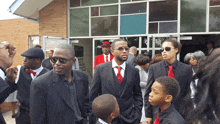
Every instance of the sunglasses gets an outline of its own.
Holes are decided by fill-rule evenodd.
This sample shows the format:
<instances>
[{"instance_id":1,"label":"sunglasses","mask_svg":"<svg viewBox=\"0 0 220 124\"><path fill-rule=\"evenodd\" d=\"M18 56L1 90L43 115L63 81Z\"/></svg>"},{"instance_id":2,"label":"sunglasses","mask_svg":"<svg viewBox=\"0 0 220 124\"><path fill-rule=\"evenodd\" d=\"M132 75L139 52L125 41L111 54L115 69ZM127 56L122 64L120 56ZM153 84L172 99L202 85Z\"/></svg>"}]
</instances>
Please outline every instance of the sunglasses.
<instances>
[{"instance_id":1,"label":"sunglasses","mask_svg":"<svg viewBox=\"0 0 220 124\"><path fill-rule=\"evenodd\" d=\"M164 47L166 48L161 48L160 50L162 53L165 49L165 51L169 51L173 48L169 47Z\"/></svg>"},{"instance_id":2,"label":"sunglasses","mask_svg":"<svg viewBox=\"0 0 220 124\"><path fill-rule=\"evenodd\" d=\"M129 47L119 47L118 49L114 49L116 50L123 51L125 49L127 52L129 49Z\"/></svg>"},{"instance_id":3,"label":"sunglasses","mask_svg":"<svg viewBox=\"0 0 220 124\"><path fill-rule=\"evenodd\" d=\"M67 62L68 61L73 59L74 58L69 59L61 58L52 57L51 59L50 57L51 62L55 63L54 64L59 60L60 63L62 64L66 64Z\"/></svg>"}]
</instances>

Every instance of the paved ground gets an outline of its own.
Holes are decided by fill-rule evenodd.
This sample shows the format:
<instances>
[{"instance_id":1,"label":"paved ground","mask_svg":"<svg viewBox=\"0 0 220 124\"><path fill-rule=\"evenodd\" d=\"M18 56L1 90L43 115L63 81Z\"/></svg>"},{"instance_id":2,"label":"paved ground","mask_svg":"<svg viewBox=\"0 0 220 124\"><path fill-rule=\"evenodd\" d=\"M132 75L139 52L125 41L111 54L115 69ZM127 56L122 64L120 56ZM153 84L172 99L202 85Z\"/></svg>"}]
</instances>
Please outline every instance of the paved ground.
<instances>
[{"instance_id":1,"label":"paved ground","mask_svg":"<svg viewBox=\"0 0 220 124\"><path fill-rule=\"evenodd\" d=\"M10 111L3 113L4 119L5 119L7 124L15 124L15 120L16 119L12 118L12 112Z\"/></svg>"}]
</instances>

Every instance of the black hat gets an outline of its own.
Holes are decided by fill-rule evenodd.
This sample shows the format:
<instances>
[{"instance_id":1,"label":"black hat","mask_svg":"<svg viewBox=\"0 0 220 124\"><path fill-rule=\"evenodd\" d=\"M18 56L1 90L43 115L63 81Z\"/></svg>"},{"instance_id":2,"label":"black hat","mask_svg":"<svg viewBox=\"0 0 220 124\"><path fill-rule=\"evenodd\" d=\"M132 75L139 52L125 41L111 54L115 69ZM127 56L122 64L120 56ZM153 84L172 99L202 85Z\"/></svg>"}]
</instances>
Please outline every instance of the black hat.
<instances>
[{"instance_id":1,"label":"black hat","mask_svg":"<svg viewBox=\"0 0 220 124\"><path fill-rule=\"evenodd\" d=\"M22 52L21 56L33 58L40 58L42 61L44 58L44 53L42 49L40 48L32 47L34 48L31 48L27 50L23 53Z\"/></svg>"}]
</instances>

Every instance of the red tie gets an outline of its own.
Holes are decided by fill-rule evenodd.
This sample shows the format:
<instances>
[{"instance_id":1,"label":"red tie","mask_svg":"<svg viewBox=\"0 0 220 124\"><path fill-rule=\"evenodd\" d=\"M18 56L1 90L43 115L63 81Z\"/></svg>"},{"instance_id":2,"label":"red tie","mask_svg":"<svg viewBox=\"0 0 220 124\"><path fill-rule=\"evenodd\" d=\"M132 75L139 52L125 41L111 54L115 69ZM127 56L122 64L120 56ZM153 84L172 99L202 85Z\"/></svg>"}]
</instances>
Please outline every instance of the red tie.
<instances>
[{"instance_id":1,"label":"red tie","mask_svg":"<svg viewBox=\"0 0 220 124\"><path fill-rule=\"evenodd\" d=\"M174 74L172 68L173 70L173 66L171 65L170 67L168 64L169 69L168 73L168 77L170 77L175 78Z\"/></svg>"},{"instance_id":2,"label":"red tie","mask_svg":"<svg viewBox=\"0 0 220 124\"><path fill-rule=\"evenodd\" d=\"M28 69L28 71L26 72L31 73L35 76L36 74L36 72L31 71L33 70Z\"/></svg>"},{"instance_id":3,"label":"red tie","mask_svg":"<svg viewBox=\"0 0 220 124\"><path fill-rule=\"evenodd\" d=\"M106 56L106 62L110 62L108 60L108 56Z\"/></svg>"},{"instance_id":4,"label":"red tie","mask_svg":"<svg viewBox=\"0 0 220 124\"><path fill-rule=\"evenodd\" d=\"M122 75L120 74L120 70L123 68L121 67L116 66L116 67L118 70L117 78L119 82L120 85L123 79Z\"/></svg>"},{"instance_id":5,"label":"red tie","mask_svg":"<svg viewBox=\"0 0 220 124\"><path fill-rule=\"evenodd\" d=\"M158 118L159 113L157 113L157 116L154 122L154 124L159 124L159 116Z\"/></svg>"}]
</instances>

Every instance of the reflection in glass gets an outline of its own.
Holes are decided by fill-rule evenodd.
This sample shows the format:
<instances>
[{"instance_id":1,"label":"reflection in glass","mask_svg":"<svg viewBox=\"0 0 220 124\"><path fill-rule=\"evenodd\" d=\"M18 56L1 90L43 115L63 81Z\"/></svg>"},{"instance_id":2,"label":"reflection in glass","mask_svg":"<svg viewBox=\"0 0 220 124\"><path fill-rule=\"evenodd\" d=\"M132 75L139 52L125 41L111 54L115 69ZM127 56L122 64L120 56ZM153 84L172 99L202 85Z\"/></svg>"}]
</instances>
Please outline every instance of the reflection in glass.
<instances>
[{"instance_id":1,"label":"reflection in glass","mask_svg":"<svg viewBox=\"0 0 220 124\"><path fill-rule=\"evenodd\" d=\"M70 12L70 37L75 36L89 36L89 8L81 8L79 9L71 9Z\"/></svg>"},{"instance_id":2,"label":"reflection in glass","mask_svg":"<svg viewBox=\"0 0 220 124\"><path fill-rule=\"evenodd\" d=\"M140 47L144 48L147 48L148 41L147 37L142 37L142 46Z\"/></svg>"},{"instance_id":3,"label":"reflection in glass","mask_svg":"<svg viewBox=\"0 0 220 124\"><path fill-rule=\"evenodd\" d=\"M118 6L102 6L104 7L100 7L100 16L107 15L117 15L118 13Z\"/></svg>"},{"instance_id":4,"label":"reflection in glass","mask_svg":"<svg viewBox=\"0 0 220 124\"><path fill-rule=\"evenodd\" d=\"M146 3L139 3L137 4L133 4L121 5L121 14L125 14L140 13L145 13L146 11Z\"/></svg>"},{"instance_id":5,"label":"reflection in glass","mask_svg":"<svg viewBox=\"0 0 220 124\"><path fill-rule=\"evenodd\" d=\"M91 16L99 16L99 7L92 7L91 10Z\"/></svg>"},{"instance_id":6,"label":"reflection in glass","mask_svg":"<svg viewBox=\"0 0 220 124\"><path fill-rule=\"evenodd\" d=\"M121 2L130 2L130 0L121 0Z\"/></svg>"},{"instance_id":7,"label":"reflection in glass","mask_svg":"<svg viewBox=\"0 0 220 124\"><path fill-rule=\"evenodd\" d=\"M168 38L160 37L159 38L155 38L155 48L157 48L160 47L158 48L162 47L162 42L166 39Z\"/></svg>"},{"instance_id":8,"label":"reflection in glass","mask_svg":"<svg viewBox=\"0 0 220 124\"><path fill-rule=\"evenodd\" d=\"M112 16L110 17L104 17L92 18L91 20L92 36L98 36L113 35L117 35L118 33L118 17L116 16Z\"/></svg>"},{"instance_id":9,"label":"reflection in glass","mask_svg":"<svg viewBox=\"0 0 220 124\"><path fill-rule=\"evenodd\" d=\"M177 22L160 22L159 25L159 33L176 33L177 31Z\"/></svg>"},{"instance_id":10,"label":"reflection in glass","mask_svg":"<svg viewBox=\"0 0 220 124\"><path fill-rule=\"evenodd\" d=\"M126 41L127 41L128 45L128 47L134 46L138 48L139 46L139 37L124 37L120 38L122 39Z\"/></svg>"},{"instance_id":11,"label":"reflection in glass","mask_svg":"<svg viewBox=\"0 0 220 124\"><path fill-rule=\"evenodd\" d=\"M155 50L155 54L161 54L161 51L159 50Z\"/></svg>"},{"instance_id":12,"label":"reflection in glass","mask_svg":"<svg viewBox=\"0 0 220 124\"><path fill-rule=\"evenodd\" d=\"M150 48L154 47L153 46L153 38L150 38L149 45Z\"/></svg>"},{"instance_id":13,"label":"reflection in glass","mask_svg":"<svg viewBox=\"0 0 220 124\"><path fill-rule=\"evenodd\" d=\"M103 4L116 3L118 3L118 0L81 0L82 4L82 6L96 5Z\"/></svg>"},{"instance_id":14,"label":"reflection in glass","mask_svg":"<svg viewBox=\"0 0 220 124\"><path fill-rule=\"evenodd\" d=\"M210 7L209 23L209 30L210 32L215 31L220 31L220 12L219 14L220 10L220 7Z\"/></svg>"},{"instance_id":15,"label":"reflection in glass","mask_svg":"<svg viewBox=\"0 0 220 124\"><path fill-rule=\"evenodd\" d=\"M151 34L158 33L158 23L149 23L149 34Z\"/></svg>"},{"instance_id":16,"label":"reflection in glass","mask_svg":"<svg viewBox=\"0 0 220 124\"><path fill-rule=\"evenodd\" d=\"M137 34L146 34L146 14L141 14L139 15L135 15L121 16L121 29L120 34L122 35Z\"/></svg>"},{"instance_id":17,"label":"reflection in glass","mask_svg":"<svg viewBox=\"0 0 220 124\"><path fill-rule=\"evenodd\" d=\"M80 6L80 0L70 0L70 7L76 7Z\"/></svg>"},{"instance_id":18,"label":"reflection in glass","mask_svg":"<svg viewBox=\"0 0 220 124\"><path fill-rule=\"evenodd\" d=\"M177 20L177 6L178 0L168 0L170 1L166 1L150 2L149 5L149 21L160 21L173 20Z\"/></svg>"},{"instance_id":19,"label":"reflection in glass","mask_svg":"<svg viewBox=\"0 0 220 124\"><path fill-rule=\"evenodd\" d=\"M210 6L220 5L220 0L210 0Z\"/></svg>"},{"instance_id":20,"label":"reflection in glass","mask_svg":"<svg viewBox=\"0 0 220 124\"><path fill-rule=\"evenodd\" d=\"M180 27L180 31L183 32L205 32L206 30L206 0L181 0L181 14Z\"/></svg>"}]
</instances>

